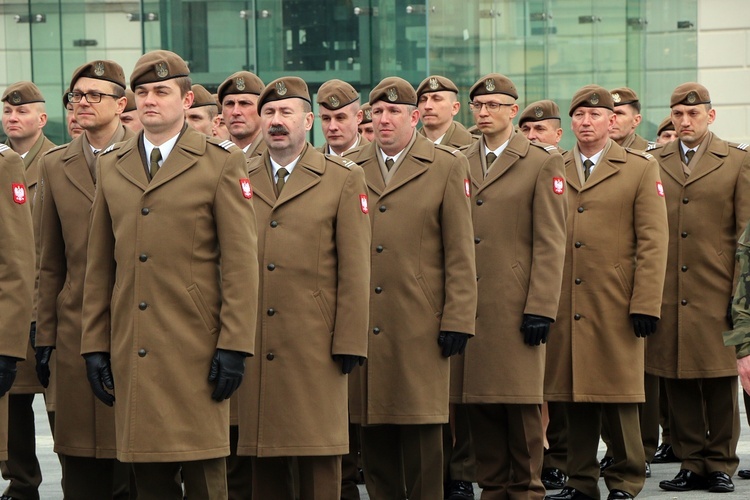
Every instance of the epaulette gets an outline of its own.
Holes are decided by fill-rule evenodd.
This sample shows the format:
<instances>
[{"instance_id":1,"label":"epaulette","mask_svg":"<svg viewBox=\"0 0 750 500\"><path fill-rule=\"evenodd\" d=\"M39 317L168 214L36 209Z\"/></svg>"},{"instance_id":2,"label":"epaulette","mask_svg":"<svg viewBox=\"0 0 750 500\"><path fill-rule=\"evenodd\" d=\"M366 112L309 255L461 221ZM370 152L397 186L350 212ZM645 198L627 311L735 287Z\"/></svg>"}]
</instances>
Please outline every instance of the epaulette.
<instances>
[{"instance_id":1,"label":"epaulette","mask_svg":"<svg viewBox=\"0 0 750 500\"><path fill-rule=\"evenodd\" d=\"M655 158L650 154L642 150L634 149L626 147L627 148L623 148L628 152L637 155L649 160Z\"/></svg>"},{"instance_id":2,"label":"epaulette","mask_svg":"<svg viewBox=\"0 0 750 500\"><path fill-rule=\"evenodd\" d=\"M743 151L747 151L747 149L750 145L750 144L746 143L742 143L736 144L732 143L732 145L738 149Z\"/></svg>"},{"instance_id":3,"label":"epaulette","mask_svg":"<svg viewBox=\"0 0 750 500\"><path fill-rule=\"evenodd\" d=\"M649 142L647 148L645 149L646 153L647 151L651 151L660 148L658 147L662 146L654 142Z\"/></svg>"},{"instance_id":4,"label":"epaulette","mask_svg":"<svg viewBox=\"0 0 750 500\"><path fill-rule=\"evenodd\" d=\"M340 156L325 154L326 158L331 161L340 166L349 170L351 170L351 167L357 165L356 163L351 160L344 158Z\"/></svg>"},{"instance_id":5,"label":"epaulette","mask_svg":"<svg viewBox=\"0 0 750 500\"><path fill-rule=\"evenodd\" d=\"M119 143L116 143L111 145L101 152L99 155L100 156L104 155L114 150L118 144Z\"/></svg>"},{"instance_id":6,"label":"epaulette","mask_svg":"<svg viewBox=\"0 0 750 500\"><path fill-rule=\"evenodd\" d=\"M530 141L530 144L546 151L549 155L550 154L559 150L556 146L544 143L540 143L535 141Z\"/></svg>"},{"instance_id":7,"label":"epaulette","mask_svg":"<svg viewBox=\"0 0 750 500\"><path fill-rule=\"evenodd\" d=\"M238 148L232 141L228 140L219 140L212 137L208 137L206 142L213 144L222 148L228 151L233 151L232 147L233 148Z\"/></svg>"},{"instance_id":8,"label":"epaulette","mask_svg":"<svg viewBox=\"0 0 750 500\"><path fill-rule=\"evenodd\" d=\"M3 153L11 149L10 147L4 144L0 144L0 153Z\"/></svg>"},{"instance_id":9,"label":"epaulette","mask_svg":"<svg viewBox=\"0 0 750 500\"><path fill-rule=\"evenodd\" d=\"M460 151L460 150L454 147L450 147L440 144L435 144L435 147L442 150L447 152L454 156L458 156L457 155Z\"/></svg>"}]
</instances>

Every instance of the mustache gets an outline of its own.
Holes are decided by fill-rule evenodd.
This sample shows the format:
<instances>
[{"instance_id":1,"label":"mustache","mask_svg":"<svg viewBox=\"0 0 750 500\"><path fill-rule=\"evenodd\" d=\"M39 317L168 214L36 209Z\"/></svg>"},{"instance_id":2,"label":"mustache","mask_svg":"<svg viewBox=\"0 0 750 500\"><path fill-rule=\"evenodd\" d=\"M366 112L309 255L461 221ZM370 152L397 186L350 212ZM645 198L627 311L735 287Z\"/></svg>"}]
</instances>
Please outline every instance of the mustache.
<instances>
[{"instance_id":1,"label":"mustache","mask_svg":"<svg viewBox=\"0 0 750 500\"><path fill-rule=\"evenodd\" d=\"M269 129L269 134L276 135L288 135L289 131L282 125L272 125Z\"/></svg>"}]
</instances>

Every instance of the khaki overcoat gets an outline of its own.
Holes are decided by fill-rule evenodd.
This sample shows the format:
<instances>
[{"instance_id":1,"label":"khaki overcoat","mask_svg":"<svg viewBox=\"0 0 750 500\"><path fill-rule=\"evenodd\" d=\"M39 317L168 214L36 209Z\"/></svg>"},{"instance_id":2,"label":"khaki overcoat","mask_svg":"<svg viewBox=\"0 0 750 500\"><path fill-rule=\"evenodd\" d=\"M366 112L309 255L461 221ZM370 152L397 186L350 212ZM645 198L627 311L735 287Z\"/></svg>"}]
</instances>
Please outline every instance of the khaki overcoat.
<instances>
[{"instance_id":1,"label":"khaki overcoat","mask_svg":"<svg viewBox=\"0 0 750 500\"><path fill-rule=\"evenodd\" d=\"M637 150L642 151L646 151L652 149L651 143L637 133L634 132L627 136L624 140L621 146L624 148L628 148Z\"/></svg>"},{"instance_id":2,"label":"khaki overcoat","mask_svg":"<svg viewBox=\"0 0 750 500\"><path fill-rule=\"evenodd\" d=\"M735 285L737 242L750 218L750 155L744 149L710 134L705 150L686 178L683 172L679 141L675 141L653 152L659 162L667 201L670 234L668 264L662 306L662 317L656 334L648 338L646 369L647 373L670 378L701 378L733 376L737 374L734 348L724 346L722 332L728 328L726 316Z\"/></svg>"},{"instance_id":3,"label":"khaki overcoat","mask_svg":"<svg viewBox=\"0 0 750 500\"><path fill-rule=\"evenodd\" d=\"M441 140L440 144L452 148L461 148L465 146L468 146L474 143L478 140L478 136L471 134L466 128L466 127L459 122L453 121ZM420 128L419 133L424 136L424 129Z\"/></svg>"},{"instance_id":4,"label":"khaki overcoat","mask_svg":"<svg viewBox=\"0 0 750 500\"><path fill-rule=\"evenodd\" d=\"M413 145L404 152L393 178L385 185L377 155L381 154L375 142L354 150L345 156L364 168L368 186L372 232L370 294L370 322L368 336L368 360L352 380L350 408L352 422L366 424L430 424L447 422L449 391L449 360L441 355L441 349L437 342L440 330L474 334L476 303L476 272L470 202L471 183L467 159L459 152L433 143L417 133Z\"/></svg>"},{"instance_id":5,"label":"khaki overcoat","mask_svg":"<svg viewBox=\"0 0 750 500\"><path fill-rule=\"evenodd\" d=\"M259 230L260 300L256 342L256 356L248 361L248 380L240 387L240 430L238 454L258 456L311 456L340 455L348 453L348 409L347 376L341 373L341 365L331 358L335 354L367 355L370 229L366 196L367 190L363 170L351 161L324 155L308 143L278 198L270 177L271 167L268 152L250 162L249 169Z\"/></svg>"},{"instance_id":6,"label":"khaki overcoat","mask_svg":"<svg viewBox=\"0 0 750 500\"><path fill-rule=\"evenodd\" d=\"M217 348L254 353L258 276L256 223L244 154L229 141L220 142L187 127L150 184L139 148L143 140L143 133L101 154L97 165L98 183L92 213L84 293L82 353L110 352L115 388L115 422L118 460L125 462L174 462L222 457L229 454L229 401L217 402L210 398L215 386L207 380L211 361Z\"/></svg>"},{"instance_id":7,"label":"khaki overcoat","mask_svg":"<svg viewBox=\"0 0 750 500\"><path fill-rule=\"evenodd\" d=\"M600 158L587 182L582 187L574 157L576 150L564 154L569 203L565 269L558 317L549 334L545 380L545 398L550 401L624 403L644 401L644 341L635 336L630 315L635 313L659 317L666 265L668 240L666 205L656 161L646 153L622 148L610 140L608 151Z\"/></svg>"},{"instance_id":8,"label":"khaki overcoat","mask_svg":"<svg viewBox=\"0 0 750 500\"><path fill-rule=\"evenodd\" d=\"M472 211L477 271L478 301L476 323L476 337L469 342L464 355L451 357L451 401L457 403L542 404L546 345L532 346L525 345L520 328L524 313L556 319L564 264L566 235L565 222L568 209L562 157L554 146L529 142L522 134L514 133L504 151L491 167L485 179L483 168L484 143L481 139L464 152L470 164L472 181Z\"/></svg>"}]
</instances>

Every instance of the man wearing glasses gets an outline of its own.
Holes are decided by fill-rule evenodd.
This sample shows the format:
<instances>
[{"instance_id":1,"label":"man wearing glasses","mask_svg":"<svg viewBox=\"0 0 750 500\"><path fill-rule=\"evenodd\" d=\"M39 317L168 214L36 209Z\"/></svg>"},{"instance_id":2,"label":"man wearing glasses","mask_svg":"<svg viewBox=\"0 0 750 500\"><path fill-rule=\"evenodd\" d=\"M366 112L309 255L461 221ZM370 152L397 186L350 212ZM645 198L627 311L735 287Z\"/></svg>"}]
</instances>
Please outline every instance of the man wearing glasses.
<instances>
[{"instance_id":1,"label":"man wearing glasses","mask_svg":"<svg viewBox=\"0 0 750 500\"><path fill-rule=\"evenodd\" d=\"M37 370L41 384L47 387L50 381L49 362L54 348L56 359L55 383L57 388L54 450L59 454L64 470L63 493L66 498L111 498L113 490L113 472L119 465L115 459L114 411L97 400L88 388L85 365L80 353L81 331L81 312L89 227L88 222L95 191L95 165L98 153L111 144L132 137L133 133L121 124L119 117L126 104L124 72L114 61L98 60L83 65L73 72L68 98L77 122L85 132L68 144L51 150L39 162L41 181L34 210L36 229L39 235L40 275L37 322Z\"/></svg>"}]
</instances>

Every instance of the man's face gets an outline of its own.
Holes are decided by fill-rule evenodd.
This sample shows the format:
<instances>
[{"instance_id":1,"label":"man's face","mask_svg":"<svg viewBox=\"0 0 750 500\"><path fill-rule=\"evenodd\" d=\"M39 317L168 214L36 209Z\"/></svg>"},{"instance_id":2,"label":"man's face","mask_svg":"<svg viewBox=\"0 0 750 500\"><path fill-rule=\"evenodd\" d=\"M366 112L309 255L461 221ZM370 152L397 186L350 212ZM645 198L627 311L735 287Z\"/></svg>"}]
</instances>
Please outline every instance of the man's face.
<instances>
[{"instance_id":1,"label":"man's face","mask_svg":"<svg viewBox=\"0 0 750 500\"><path fill-rule=\"evenodd\" d=\"M131 110L133 111L124 112L120 114L120 120L123 125L128 128L135 133L141 132L139 131L143 129L143 126L139 119L137 110Z\"/></svg>"},{"instance_id":2,"label":"man's face","mask_svg":"<svg viewBox=\"0 0 750 500\"><path fill-rule=\"evenodd\" d=\"M671 118L677 135L681 141L691 148L699 144L708 132L709 125L715 121L715 109L707 109L706 105L702 104L691 106L682 104L678 104L671 108Z\"/></svg>"},{"instance_id":3,"label":"man's face","mask_svg":"<svg viewBox=\"0 0 750 500\"><path fill-rule=\"evenodd\" d=\"M216 120L212 128L212 136L219 138L223 140L230 140L230 135L228 129L225 123L223 115L218 115Z\"/></svg>"},{"instance_id":4,"label":"man's face","mask_svg":"<svg viewBox=\"0 0 750 500\"><path fill-rule=\"evenodd\" d=\"M138 85L135 90L136 104L139 116L145 130L154 134L170 131L184 121L185 111L190 108L193 101L193 91L188 91L183 95L175 78L163 81Z\"/></svg>"},{"instance_id":5,"label":"man's face","mask_svg":"<svg viewBox=\"0 0 750 500\"><path fill-rule=\"evenodd\" d=\"M359 125L359 133L366 139L370 142L373 142L375 138L374 129L371 121L367 123Z\"/></svg>"},{"instance_id":6,"label":"man's face","mask_svg":"<svg viewBox=\"0 0 750 500\"><path fill-rule=\"evenodd\" d=\"M372 122L374 130L375 139L382 150L389 154L395 154L404 149L411 140L413 131L419 120L419 111L414 107L404 104L392 104L381 100L376 102L372 106Z\"/></svg>"},{"instance_id":7,"label":"man's face","mask_svg":"<svg viewBox=\"0 0 750 500\"><path fill-rule=\"evenodd\" d=\"M11 141L21 141L38 137L47 121L47 114L44 112L43 103L33 103L23 104L16 106L12 105L7 102L3 102L3 108L2 125L6 135Z\"/></svg>"},{"instance_id":8,"label":"man's face","mask_svg":"<svg viewBox=\"0 0 750 500\"><path fill-rule=\"evenodd\" d=\"M314 119L313 113L306 111L304 100L297 98L290 98L282 100L271 101L264 104L260 114L263 135L268 148L272 153L276 151L296 152L301 151L306 140L306 133L311 129Z\"/></svg>"},{"instance_id":9,"label":"man's face","mask_svg":"<svg viewBox=\"0 0 750 500\"><path fill-rule=\"evenodd\" d=\"M576 109L572 115L571 128L578 142L583 145L604 145L609 135L609 131L615 120L614 113L607 109L598 107L590 108L581 106Z\"/></svg>"},{"instance_id":10,"label":"man's face","mask_svg":"<svg viewBox=\"0 0 750 500\"><path fill-rule=\"evenodd\" d=\"M491 94L489 95L478 95L474 97L473 102L477 104L482 103L481 108L472 110L478 129L484 134L490 136L495 136L507 133L512 127L512 121L518 112L518 108L513 97L503 94ZM486 103L496 103L501 105L496 110L491 111Z\"/></svg>"},{"instance_id":11,"label":"man's face","mask_svg":"<svg viewBox=\"0 0 750 500\"><path fill-rule=\"evenodd\" d=\"M359 102L356 101L337 110L330 110L321 105L319 108L319 113L323 133L329 146L338 153L343 152L355 142L358 132L358 125L362 118L363 113L359 108Z\"/></svg>"},{"instance_id":12,"label":"man's face","mask_svg":"<svg viewBox=\"0 0 750 500\"><path fill-rule=\"evenodd\" d=\"M222 114L227 128L231 137L241 140L245 139L252 140L260 130L260 118L259 118L256 105L259 96L254 94L231 94L225 96L222 103Z\"/></svg>"},{"instance_id":13,"label":"man's face","mask_svg":"<svg viewBox=\"0 0 750 500\"><path fill-rule=\"evenodd\" d=\"M531 121L525 121L520 127L521 131L529 140L552 145L557 146L562 136L563 131L560 127L560 119L547 119L549 120Z\"/></svg>"},{"instance_id":14,"label":"man's face","mask_svg":"<svg viewBox=\"0 0 750 500\"><path fill-rule=\"evenodd\" d=\"M211 116L210 106L201 106L188 109L185 114L186 119L189 125L193 127L196 130L210 137L213 131L214 121L218 121L218 115Z\"/></svg>"},{"instance_id":15,"label":"man's face","mask_svg":"<svg viewBox=\"0 0 750 500\"><path fill-rule=\"evenodd\" d=\"M658 137L656 143L659 144L667 144L674 141L678 138L676 131L672 130L664 130Z\"/></svg>"},{"instance_id":16,"label":"man's face","mask_svg":"<svg viewBox=\"0 0 750 500\"><path fill-rule=\"evenodd\" d=\"M630 105L625 104L625 105L616 106L614 109L614 114L616 119L610 131L610 138L617 142L623 140L632 133L633 133L641 121L641 115Z\"/></svg>"},{"instance_id":17,"label":"man's face","mask_svg":"<svg viewBox=\"0 0 750 500\"><path fill-rule=\"evenodd\" d=\"M111 124L123 110L127 102L127 97L114 98L108 95L102 95L99 103L88 103L88 97L82 98L80 102L72 104L75 115L75 119L84 130L93 131L99 130ZM72 92L87 93L95 92L101 94L110 94L115 95L115 84L110 82L86 77L81 77L76 82Z\"/></svg>"},{"instance_id":18,"label":"man's face","mask_svg":"<svg viewBox=\"0 0 750 500\"><path fill-rule=\"evenodd\" d=\"M422 123L424 127L439 129L448 127L453 118L458 112L460 108L460 104L455 93L450 91L439 91L437 92L428 92L421 95L418 101L418 107Z\"/></svg>"},{"instance_id":19,"label":"man's face","mask_svg":"<svg viewBox=\"0 0 750 500\"><path fill-rule=\"evenodd\" d=\"M74 109L73 108L73 104L69 103L66 107L66 117L67 129L69 134L72 139L74 139L83 134L84 130L78 123L75 117Z\"/></svg>"}]
</instances>

